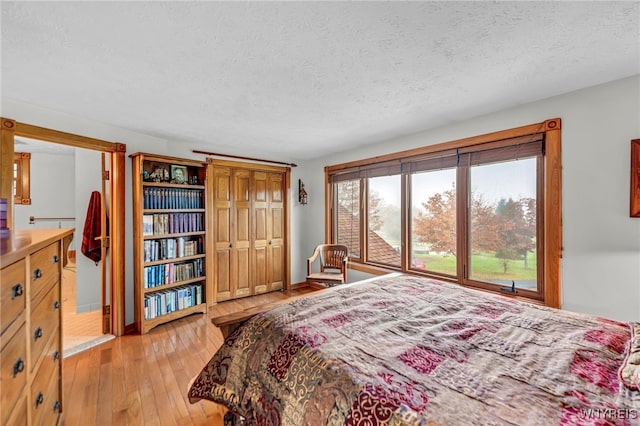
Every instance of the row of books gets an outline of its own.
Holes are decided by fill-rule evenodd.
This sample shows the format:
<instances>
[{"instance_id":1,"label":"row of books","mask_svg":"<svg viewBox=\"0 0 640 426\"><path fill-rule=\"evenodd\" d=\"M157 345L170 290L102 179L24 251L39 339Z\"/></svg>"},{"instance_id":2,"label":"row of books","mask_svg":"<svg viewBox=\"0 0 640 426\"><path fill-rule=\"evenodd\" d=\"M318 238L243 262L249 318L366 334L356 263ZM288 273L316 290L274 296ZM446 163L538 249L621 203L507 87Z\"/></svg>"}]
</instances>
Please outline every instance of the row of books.
<instances>
[{"instance_id":1,"label":"row of books","mask_svg":"<svg viewBox=\"0 0 640 426\"><path fill-rule=\"evenodd\" d=\"M143 215L143 235L159 235L183 233L194 232L200 232L204 230L204 215L201 213L166 213L164 214L147 214Z\"/></svg>"},{"instance_id":2,"label":"row of books","mask_svg":"<svg viewBox=\"0 0 640 426\"><path fill-rule=\"evenodd\" d=\"M203 190L195 190L172 188L155 188L147 187L143 189L143 209L195 209L204 208L204 203L202 198L203 194Z\"/></svg>"},{"instance_id":3,"label":"row of books","mask_svg":"<svg viewBox=\"0 0 640 426\"><path fill-rule=\"evenodd\" d=\"M0 230L3 230L8 228L7 223L8 201L6 198L0 198Z\"/></svg>"},{"instance_id":4,"label":"row of books","mask_svg":"<svg viewBox=\"0 0 640 426\"><path fill-rule=\"evenodd\" d=\"M152 288L164 285L171 284L204 276L204 263L202 258L198 258L193 260L181 263L171 263L144 267L144 288Z\"/></svg>"},{"instance_id":5,"label":"row of books","mask_svg":"<svg viewBox=\"0 0 640 426\"><path fill-rule=\"evenodd\" d=\"M198 305L203 303L202 285L189 285L187 286L179 287L146 295L144 299L144 314L145 320L153 319L159 316Z\"/></svg>"},{"instance_id":6,"label":"row of books","mask_svg":"<svg viewBox=\"0 0 640 426\"><path fill-rule=\"evenodd\" d=\"M191 256L204 253L204 244L202 236L197 236L192 239L188 237L181 237L168 239L152 240L144 240L144 261L147 262Z\"/></svg>"}]
</instances>

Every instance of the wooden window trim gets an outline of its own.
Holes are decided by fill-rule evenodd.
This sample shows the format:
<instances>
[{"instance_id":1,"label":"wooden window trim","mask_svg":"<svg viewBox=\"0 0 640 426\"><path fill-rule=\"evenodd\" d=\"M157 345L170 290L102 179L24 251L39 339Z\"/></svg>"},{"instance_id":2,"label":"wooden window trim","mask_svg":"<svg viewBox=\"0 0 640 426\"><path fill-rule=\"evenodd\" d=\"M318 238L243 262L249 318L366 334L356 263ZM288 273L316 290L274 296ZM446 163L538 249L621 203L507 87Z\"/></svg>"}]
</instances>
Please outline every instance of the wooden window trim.
<instances>
[{"instance_id":1,"label":"wooden window trim","mask_svg":"<svg viewBox=\"0 0 640 426\"><path fill-rule=\"evenodd\" d=\"M31 205L30 188L30 165L31 153L14 152L14 164L17 164L17 175L15 180L16 190L14 197L14 204L19 205Z\"/></svg>"},{"instance_id":2,"label":"wooden window trim","mask_svg":"<svg viewBox=\"0 0 640 426\"><path fill-rule=\"evenodd\" d=\"M328 243L332 241L334 221L332 215L332 205L333 201L331 187L333 181L341 174L347 172L354 175L362 173L379 165L383 167L399 162L417 161L422 158L432 158L451 150L478 150L483 144L487 148L502 147L509 140L520 138L524 141L535 139L540 135L545 139L545 153L541 160L543 164L542 170L543 210L540 216L542 223L541 229L544 249L542 278L544 282L544 289L540 303L555 308L561 308L562 211L561 206L561 118L554 118L542 122L486 134L389 154L325 167L325 238ZM363 269L374 265L363 261ZM403 268L408 273L417 273L413 270ZM521 297L502 294L508 297L520 298ZM528 301L536 301L529 298L521 298ZM366 250L365 244L360 250ZM366 259L366 252L361 255ZM457 276L462 276L460 270Z\"/></svg>"}]
</instances>

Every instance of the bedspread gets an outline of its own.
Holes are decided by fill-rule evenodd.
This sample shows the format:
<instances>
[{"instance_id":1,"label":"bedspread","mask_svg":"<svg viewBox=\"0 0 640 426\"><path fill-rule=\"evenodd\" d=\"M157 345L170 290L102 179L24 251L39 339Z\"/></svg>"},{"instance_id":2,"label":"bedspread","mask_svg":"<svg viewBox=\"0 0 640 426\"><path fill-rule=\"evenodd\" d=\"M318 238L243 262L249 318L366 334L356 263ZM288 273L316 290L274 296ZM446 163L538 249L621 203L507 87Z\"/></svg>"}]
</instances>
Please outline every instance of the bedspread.
<instances>
[{"instance_id":1,"label":"bedspread","mask_svg":"<svg viewBox=\"0 0 640 426\"><path fill-rule=\"evenodd\" d=\"M510 425L623 425L640 423L640 394L631 382L640 378L636 368L640 355L633 352L636 324L624 323L534 305L431 279L402 275L368 282L340 286L281 306L253 318L227 338L223 345L197 377L189 391L190 402L207 399L224 404L251 424L266 425L473 425L477 424Z\"/></svg>"}]
</instances>

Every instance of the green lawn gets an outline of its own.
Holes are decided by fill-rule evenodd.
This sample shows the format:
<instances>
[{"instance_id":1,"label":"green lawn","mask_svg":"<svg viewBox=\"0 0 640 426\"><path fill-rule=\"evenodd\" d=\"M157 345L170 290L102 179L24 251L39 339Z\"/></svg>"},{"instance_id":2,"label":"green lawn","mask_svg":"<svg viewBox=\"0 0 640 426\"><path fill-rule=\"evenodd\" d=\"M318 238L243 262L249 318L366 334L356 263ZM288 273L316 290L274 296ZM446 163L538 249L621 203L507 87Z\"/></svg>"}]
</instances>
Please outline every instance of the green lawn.
<instances>
[{"instance_id":1,"label":"green lawn","mask_svg":"<svg viewBox=\"0 0 640 426\"><path fill-rule=\"evenodd\" d=\"M528 268L524 269L524 260L507 260L507 273L504 273L504 266L502 260L489 253L480 253L472 255L471 263L471 277L475 279L486 280L536 280L536 258L535 254L529 254ZM426 270L455 275L456 267L456 256L443 256L435 254L416 254L414 258L421 260L424 264Z\"/></svg>"}]
</instances>

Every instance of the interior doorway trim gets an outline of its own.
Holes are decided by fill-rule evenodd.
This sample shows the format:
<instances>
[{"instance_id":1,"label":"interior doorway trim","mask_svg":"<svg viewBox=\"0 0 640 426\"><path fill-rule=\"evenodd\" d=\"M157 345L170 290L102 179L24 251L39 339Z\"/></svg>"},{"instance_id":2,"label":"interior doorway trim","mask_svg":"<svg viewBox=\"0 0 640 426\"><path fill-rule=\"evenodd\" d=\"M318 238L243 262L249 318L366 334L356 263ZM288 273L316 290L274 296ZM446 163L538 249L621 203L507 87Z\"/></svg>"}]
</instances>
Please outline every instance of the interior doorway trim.
<instances>
[{"instance_id":1,"label":"interior doorway trim","mask_svg":"<svg viewBox=\"0 0 640 426\"><path fill-rule=\"evenodd\" d=\"M110 183L109 200L111 209L110 240L110 247L111 261L109 266L111 280L110 284L111 306L111 333L117 336L124 334L125 326L125 301L124 297L125 267L125 163L126 144L111 142L18 122L12 119L2 117L1 153L2 157L2 179L3 183L0 195L4 198L6 194L5 182L12 182L12 168L4 167L5 159L13 158L14 146L14 136L21 136L81 148L110 153ZM7 197L10 204L9 211L13 211L12 197ZM4 173L9 170L11 174Z\"/></svg>"}]
</instances>

